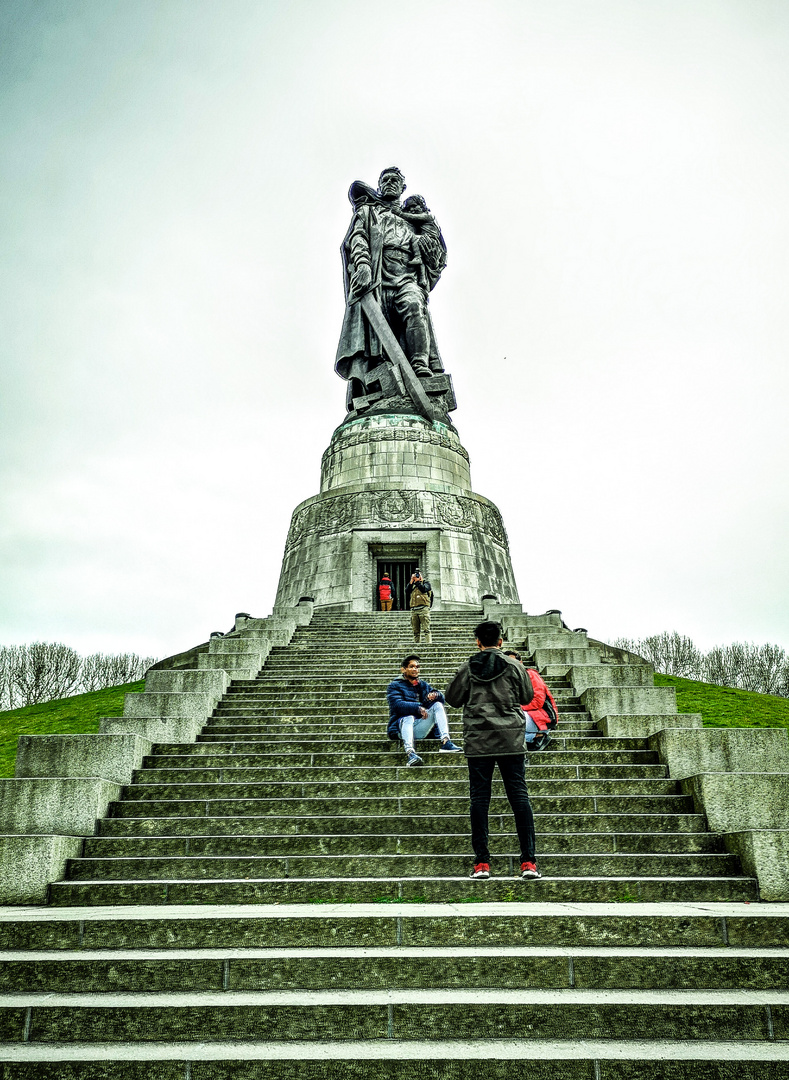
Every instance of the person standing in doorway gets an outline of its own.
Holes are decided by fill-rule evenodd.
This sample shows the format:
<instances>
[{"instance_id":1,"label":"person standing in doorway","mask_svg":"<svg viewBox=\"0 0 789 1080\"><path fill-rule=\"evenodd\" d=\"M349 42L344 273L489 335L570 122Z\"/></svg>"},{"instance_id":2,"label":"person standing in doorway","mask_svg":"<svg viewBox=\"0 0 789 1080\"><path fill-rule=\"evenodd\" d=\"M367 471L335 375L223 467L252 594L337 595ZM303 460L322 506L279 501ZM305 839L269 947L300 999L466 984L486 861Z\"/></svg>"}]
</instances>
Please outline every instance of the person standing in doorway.
<instances>
[{"instance_id":1,"label":"person standing in doorway","mask_svg":"<svg viewBox=\"0 0 789 1080\"><path fill-rule=\"evenodd\" d=\"M380 580L378 588L380 607L381 611L391 611L396 598L395 589L392 581L387 574L383 574Z\"/></svg>"},{"instance_id":2,"label":"person standing in doorway","mask_svg":"<svg viewBox=\"0 0 789 1080\"><path fill-rule=\"evenodd\" d=\"M516 660L503 654L501 628L497 622L484 621L475 628L478 652L462 665L445 692L445 702L454 707L463 706L464 746L469 772L471 834L475 860L472 878L490 877L489 812L494 768L498 767L515 821L520 847L520 873L523 878L541 878L535 862L535 836L533 814L525 781L526 723L523 707L532 701L534 692L524 667Z\"/></svg>"},{"instance_id":3,"label":"person standing in doorway","mask_svg":"<svg viewBox=\"0 0 789 1080\"><path fill-rule=\"evenodd\" d=\"M406 601L411 613L411 623L415 642L420 643L420 637L424 644L432 644L432 639L430 629L430 610L433 604L434 596L430 582L424 579L419 568L416 568L406 588Z\"/></svg>"}]
</instances>

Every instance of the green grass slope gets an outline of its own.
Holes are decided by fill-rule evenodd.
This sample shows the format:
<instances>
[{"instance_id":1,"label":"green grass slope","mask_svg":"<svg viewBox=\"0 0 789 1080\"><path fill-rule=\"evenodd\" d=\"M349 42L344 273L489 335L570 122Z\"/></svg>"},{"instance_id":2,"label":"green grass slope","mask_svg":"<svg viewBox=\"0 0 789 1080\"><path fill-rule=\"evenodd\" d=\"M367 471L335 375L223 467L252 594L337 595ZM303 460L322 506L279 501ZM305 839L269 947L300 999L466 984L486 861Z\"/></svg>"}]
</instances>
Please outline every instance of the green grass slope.
<instances>
[{"instance_id":1,"label":"green grass slope","mask_svg":"<svg viewBox=\"0 0 789 1080\"><path fill-rule=\"evenodd\" d=\"M789 727L789 699L780 696L768 695L732 688L719 686L668 675L655 674L655 686L675 687L679 713L701 713L704 726L717 727Z\"/></svg>"},{"instance_id":2,"label":"green grass slope","mask_svg":"<svg viewBox=\"0 0 789 1080\"><path fill-rule=\"evenodd\" d=\"M13 777L17 740L20 735L42 734L92 733L98 731L100 718L107 716L122 716L124 697L127 692L141 692L144 687L144 679L131 683L0 713L0 777Z\"/></svg>"}]
</instances>

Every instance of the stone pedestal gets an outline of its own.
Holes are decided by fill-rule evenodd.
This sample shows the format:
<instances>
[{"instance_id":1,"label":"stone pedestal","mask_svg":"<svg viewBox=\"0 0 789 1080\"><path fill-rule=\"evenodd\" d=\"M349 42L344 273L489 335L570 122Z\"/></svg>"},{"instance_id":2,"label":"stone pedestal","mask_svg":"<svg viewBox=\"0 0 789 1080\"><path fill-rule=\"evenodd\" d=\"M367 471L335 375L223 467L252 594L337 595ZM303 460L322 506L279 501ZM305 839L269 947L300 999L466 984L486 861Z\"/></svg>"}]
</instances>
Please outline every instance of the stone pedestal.
<instances>
[{"instance_id":1,"label":"stone pedestal","mask_svg":"<svg viewBox=\"0 0 789 1080\"><path fill-rule=\"evenodd\" d=\"M481 609L483 594L494 594L502 604L519 603L502 517L494 504L472 491L468 455L452 427L411 415L381 415L356 419L337 428L322 461L320 493L300 504L294 512L288 535L274 612L291 612L304 595L314 599L316 607L341 611L373 610L378 559L417 561L434 588L436 609Z\"/></svg>"}]
</instances>

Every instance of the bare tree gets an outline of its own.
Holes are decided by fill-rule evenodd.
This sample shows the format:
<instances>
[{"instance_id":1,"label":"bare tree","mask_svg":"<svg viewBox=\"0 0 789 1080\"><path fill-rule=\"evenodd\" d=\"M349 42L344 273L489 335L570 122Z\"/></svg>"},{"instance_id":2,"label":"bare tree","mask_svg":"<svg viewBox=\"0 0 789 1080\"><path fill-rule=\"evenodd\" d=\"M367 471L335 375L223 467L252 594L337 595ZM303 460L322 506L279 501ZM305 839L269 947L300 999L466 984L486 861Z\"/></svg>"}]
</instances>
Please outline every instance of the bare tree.
<instances>
[{"instance_id":1,"label":"bare tree","mask_svg":"<svg viewBox=\"0 0 789 1080\"><path fill-rule=\"evenodd\" d=\"M28 705L68 696L73 693L79 682L81 662L79 655L70 647L57 643L35 642L29 645L19 646L16 651L16 662L11 678L21 705Z\"/></svg>"}]
</instances>

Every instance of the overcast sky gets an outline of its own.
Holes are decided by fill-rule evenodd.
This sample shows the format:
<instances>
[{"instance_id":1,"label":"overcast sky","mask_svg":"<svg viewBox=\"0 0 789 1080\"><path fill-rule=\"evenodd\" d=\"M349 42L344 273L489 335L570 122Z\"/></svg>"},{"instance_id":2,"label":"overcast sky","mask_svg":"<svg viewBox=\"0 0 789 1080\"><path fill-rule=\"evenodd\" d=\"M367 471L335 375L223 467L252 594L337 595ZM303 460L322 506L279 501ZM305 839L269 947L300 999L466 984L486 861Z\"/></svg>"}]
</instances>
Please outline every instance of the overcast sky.
<instances>
[{"instance_id":1,"label":"overcast sky","mask_svg":"<svg viewBox=\"0 0 789 1080\"><path fill-rule=\"evenodd\" d=\"M740 639L789 645L787 422L789 319L789 4L780 0L528 0L375 3L345 0L6 0L0 7L0 350L0 644L59 639L79 649L168 655L229 627L236 611L271 612L291 510L318 490L320 457L344 414L345 385L332 370L344 306L339 247L350 217L348 186L396 163L435 213L446 238L450 262L431 300L437 340L460 402L453 420L471 457L473 487L502 510L524 610L562 609L568 622L604 639L678 629L705 646Z\"/></svg>"}]
</instances>

